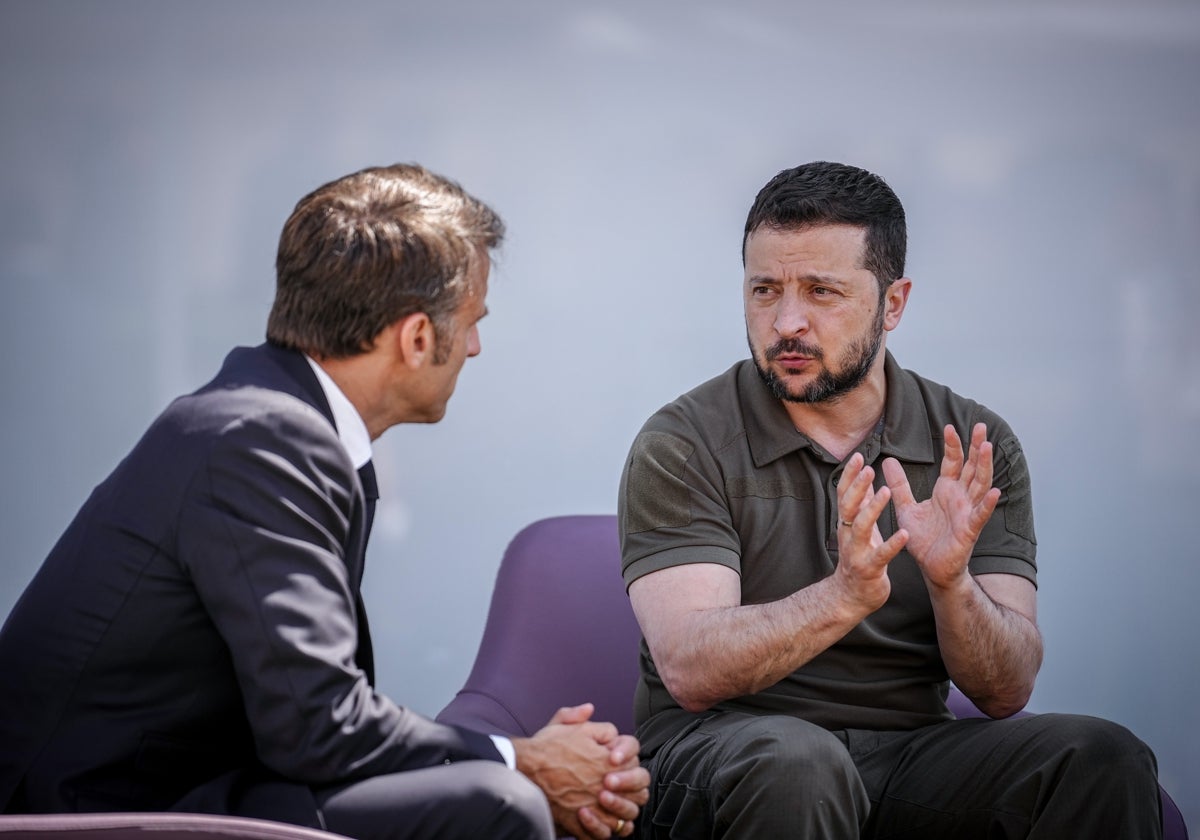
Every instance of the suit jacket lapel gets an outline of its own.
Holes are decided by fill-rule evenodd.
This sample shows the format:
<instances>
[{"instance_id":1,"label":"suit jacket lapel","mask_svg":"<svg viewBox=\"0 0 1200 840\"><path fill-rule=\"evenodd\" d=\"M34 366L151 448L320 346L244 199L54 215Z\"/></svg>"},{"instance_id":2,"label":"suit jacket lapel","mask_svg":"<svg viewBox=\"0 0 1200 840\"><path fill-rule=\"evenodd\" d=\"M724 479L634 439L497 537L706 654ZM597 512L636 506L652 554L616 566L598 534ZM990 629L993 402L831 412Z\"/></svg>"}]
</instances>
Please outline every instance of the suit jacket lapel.
<instances>
[{"instance_id":1,"label":"suit jacket lapel","mask_svg":"<svg viewBox=\"0 0 1200 840\"><path fill-rule=\"evenodd\" d=\"M366 674L370 683L374 685L373 648L366 613L365 604L362 598L360 586L355 586L356 607L358 614L358 631L359 641L356 653L356 662ZM364 562L359 568L365 567L365 553L373 522L376 504L379 495L375 472L372 462L368 461L358 472L363 486L365 495L366 523L362 543Z\"/></svg>"}]
</instances>

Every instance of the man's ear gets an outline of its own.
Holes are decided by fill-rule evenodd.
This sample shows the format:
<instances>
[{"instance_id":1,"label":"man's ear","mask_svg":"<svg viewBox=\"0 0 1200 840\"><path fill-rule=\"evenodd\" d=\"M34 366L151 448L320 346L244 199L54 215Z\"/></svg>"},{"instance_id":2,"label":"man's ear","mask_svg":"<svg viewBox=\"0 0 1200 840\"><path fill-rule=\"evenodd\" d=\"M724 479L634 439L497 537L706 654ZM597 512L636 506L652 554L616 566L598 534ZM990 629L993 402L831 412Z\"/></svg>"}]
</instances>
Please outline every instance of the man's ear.
<instances>
[{"instance_id":1,"label":"man's ear","mask_svg":"<svg viewBox=\"0 0 1200 840\"><path fill-rule=\"evenodd\" d=\"M417 369L433 358L436 341L436 336L431 319L424 312L417 312L400 319L388 328L393 334L392 340L397 356L410 368Z\"/></svg>"},{"instance_id":2,"label":"man's ear","mask_svg":"<svg viewBox=\"0 0 1200 840\"><path fill-rule=\"evenodd\" d=\"M884 329L889 331L895 329L899 324L907 303L908 297L912 287L912 279L905 277L901 277L891 283L886 290L883 303L884 309Z\"/></svg>"}]
</instances>

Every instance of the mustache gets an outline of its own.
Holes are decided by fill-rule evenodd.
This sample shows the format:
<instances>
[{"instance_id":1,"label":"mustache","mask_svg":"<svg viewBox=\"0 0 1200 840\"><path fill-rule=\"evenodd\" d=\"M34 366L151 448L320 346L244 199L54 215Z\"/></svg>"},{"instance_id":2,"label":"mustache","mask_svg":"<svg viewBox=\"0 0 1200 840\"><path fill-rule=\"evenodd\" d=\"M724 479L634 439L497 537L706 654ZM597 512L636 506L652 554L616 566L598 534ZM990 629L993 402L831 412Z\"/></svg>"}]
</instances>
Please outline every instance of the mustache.
<instances>
[{"instance_id":1,"label":"mustache","mask_svg":"<svg viewBox=\"0 0 1200 840\"><path fill-rule=\"evenodd\" d=\"M820 348L797 338L784 338L769 347L764 354L767 361L773 361L785 353L810 357L819 361L823 360L824 354Z\"/></svg>"}]
</instances>

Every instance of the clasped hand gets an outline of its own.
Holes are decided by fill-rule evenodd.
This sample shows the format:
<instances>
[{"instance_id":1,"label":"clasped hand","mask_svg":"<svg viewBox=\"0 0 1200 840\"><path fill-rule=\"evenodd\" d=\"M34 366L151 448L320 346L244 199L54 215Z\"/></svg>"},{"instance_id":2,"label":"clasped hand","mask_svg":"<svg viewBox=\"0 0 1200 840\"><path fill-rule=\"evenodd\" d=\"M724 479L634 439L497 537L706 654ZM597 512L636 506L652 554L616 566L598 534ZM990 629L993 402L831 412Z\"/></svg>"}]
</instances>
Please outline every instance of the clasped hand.
<instances>
[{"instance_id":1,"label":"clasped hand","mask_svg":"<svg viewBox=\"0 0 1200 840\"><path fill-rule=\"evenodd\" d=\"M594 709L591 704L561 708L545 726L530 738L513 739L518 769L535 783L547 797L556 826L574 837L603 839L616 836L629 837L640 808L648 799L649 774L638 762L639 743L633 736L620 734L613 724L590 721Z\"/></svg>"}]
</instances>

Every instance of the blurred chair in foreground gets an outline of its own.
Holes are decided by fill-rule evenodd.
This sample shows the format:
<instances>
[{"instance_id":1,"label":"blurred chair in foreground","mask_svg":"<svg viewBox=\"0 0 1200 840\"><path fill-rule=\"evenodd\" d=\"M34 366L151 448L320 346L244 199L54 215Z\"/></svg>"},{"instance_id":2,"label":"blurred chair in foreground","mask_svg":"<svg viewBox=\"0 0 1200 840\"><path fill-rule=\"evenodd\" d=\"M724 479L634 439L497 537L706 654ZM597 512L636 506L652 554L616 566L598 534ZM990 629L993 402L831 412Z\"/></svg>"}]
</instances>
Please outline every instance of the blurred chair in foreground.
<instances>
[{"instance_id":1,"label":"blurred chair in foreground","mask_svg":"<svg viewBox=\"0 0 1200 840\"><path fill-rule=\"evenodd\" d=\"M236 817L178 813L86 813L72 814L0 815L0 836L7 840L167 840L349 840L340 835L283 823Z\"/></svg>"}]
</instances>

